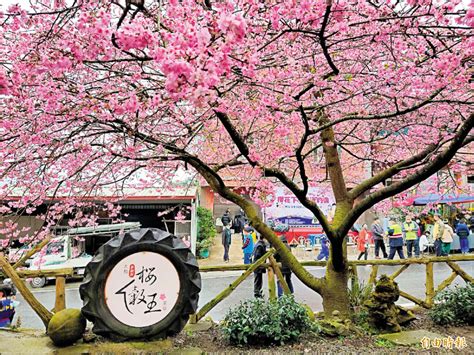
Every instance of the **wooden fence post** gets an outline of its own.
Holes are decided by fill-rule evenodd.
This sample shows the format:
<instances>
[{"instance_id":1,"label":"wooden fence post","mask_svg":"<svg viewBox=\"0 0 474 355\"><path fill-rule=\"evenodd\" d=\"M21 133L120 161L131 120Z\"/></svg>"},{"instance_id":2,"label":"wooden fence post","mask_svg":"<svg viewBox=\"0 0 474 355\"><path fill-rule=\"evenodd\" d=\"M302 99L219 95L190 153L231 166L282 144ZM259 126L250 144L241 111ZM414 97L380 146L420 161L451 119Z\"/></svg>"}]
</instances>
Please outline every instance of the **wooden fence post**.
<instances>
[{"instance_id":1,"label":"wooden fence post","mask_svg":"<svg viewBox=\"0 0 474 355\"><path fill-rule=\"evenodd\" d=\"M274 273L272 267L268 267L267 270L268 281L269 299L271 300L275 300L277 299L276 290Z\"/></svg>"},{"instance_id":2,"label":"wooden fence post","mask_svg":"<svg viewBox=\"0 0 474 355\"><path fill-rule=\"evenodd\" d=\"M274 257L270 255L269 259L270 263L272 266L279 282L283 290L284 294L291 294L291 292L287 283L282 273L280 268L277 263Z\"/></svg>"},{"instance_id":3,"label":"wooden fence post","mask_svg":"<svg viewBox=\"0 0 474 355\"><path fill-rule=\"evenodd\" d=\"M221 292L217 296L202 307L195 315L191 315L190 320L195 323L201 319L213 308L220 302L232 293L233 290L241 283L255 270L266 261L267 258L275 253L275 249L272 248L258 260L254 263L250 265L244 273L231 284Z\"/></svg>"},{"instance_id":4,"label":"wooden fence post","mask_svg":"<svg viewBox=\"0 0 474 355\"><path fill-rule=\"evenodd\" d=\"M458 275L457 273L453 271L449 277L439 284L439 285L435 292L436 294L441 291L445 288L452 283L452 282Z\"/></svg>"},{"instance_id":5,"label":"wooden fence post","mask_svg":"<svg viewBox=\"0 0 474 355\"><path fill-rule=\"evenodd\" d=\"M426 265L426 298L425 303L430 307L432 306L434 294L434 286L433 267L433 263L429 261Z\"/></svg>"},{"instance_id":6,"label":"wooden fence post","mask_svg":"<svg viewBox=\"0 0 474 355\"><path fill-rule=\"evenodd\" d=\"M54 312L56 313L66 308L66 304L65 285L65 277L61 276L57 277L56 278L56 296L55 301Z\"/></svg>"},{"instance_id":7,"label":"wooden fence post","mask_svg":"<svg viewBox=\"0 0 474 355\"><path fill-rule=\"evenodd\" d=\"M467 282L469 282L474 283L474 278L469 275L463 270L462 271L461 267L453 262L448 261L447 263L450 268L454 271Z\"/></svg>"},{"instance_id":8,"label":"wooden fence post","mask_svg":"<svg viewBox=\"0 0 474 355\"><path fill-rule=\"evenodd\" d=\"M397 277L405 270L411 265L409 264L405 264L390 276L389 277L393 280Z\"/></svg>"},{"instance_id":9,"label":"wooden fence post","mask_svg":"<svg viewBox=\"0 0 474 355\"><path fill-rule=\"evenodd\" d=\"M351 267L351 287L354 288L355 283L359 283L357 270L357 265L354 265L354 263Z\"/></svg>"},{"instance_id":10,"label":"wooden fence post","mask_svg":"<svg viewBox=\"0 0 474 355\"><path fill-rule=\"evenodd\" d=\"M368 280L368 285L375 285L378 271L378 266L376 265L372 265L372 269Z\"/></svg>"}]
</instances>

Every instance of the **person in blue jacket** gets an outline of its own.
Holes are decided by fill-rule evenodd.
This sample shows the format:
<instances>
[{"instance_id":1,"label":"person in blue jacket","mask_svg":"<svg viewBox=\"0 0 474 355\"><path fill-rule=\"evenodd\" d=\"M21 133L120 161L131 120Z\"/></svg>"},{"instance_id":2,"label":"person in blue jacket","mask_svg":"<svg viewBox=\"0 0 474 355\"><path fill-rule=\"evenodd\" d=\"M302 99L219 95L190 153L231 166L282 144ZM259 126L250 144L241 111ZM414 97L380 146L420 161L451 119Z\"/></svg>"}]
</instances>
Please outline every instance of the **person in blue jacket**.
<instances>
[{"instance_id":1,"label":"person in blue jacket","mask_svg":"<svg viewBox=\"0 0 474 355\"><path fill-rule=\"evenodd\" d=\"M316 260L320 260L324 259L327 261L329 257L329 242L328 238L324 235L320 240L321 244L321 248L320 252L316 258Z\"/></svg>"},{"instance_id":2,"label":"person in blue jacket","mask_svg":"<svg viewBox=\"0 0 474 355\"><path fill-rule=\"evenodd\" d=\"M252 233L253 229L252 228L248 226L244 228L243 235L243 244L242 248L244 255L244 264L251 264L252 262L252 255L254 247L253 239L252 237Z\"/></svg>"},{"instance_id":3,"label":"person in blue jacket","mask_svg":"<svg viewBox=\"0 0 474 355\"><path fill-rule=\"evenodd\" d=\"M470 234L470 231L468 227L465 219L463 219L457 224L455 232L458 236L460 241L460 245L462 254L465 254L469 252L469 242L468 238Z\"/></svg>"},{"instance_id":4,"label":"person in blue jacket","mask_svg":"<svg viewBox=\"0 0 474 355\"><path fill-rule=\"evenodd\" d=\"M10 285L0 284L0 327L6 327L10 326L15 314L15 309L18 303L18 302L14 300L14 290Z\"/></svg>"}]
</instances>

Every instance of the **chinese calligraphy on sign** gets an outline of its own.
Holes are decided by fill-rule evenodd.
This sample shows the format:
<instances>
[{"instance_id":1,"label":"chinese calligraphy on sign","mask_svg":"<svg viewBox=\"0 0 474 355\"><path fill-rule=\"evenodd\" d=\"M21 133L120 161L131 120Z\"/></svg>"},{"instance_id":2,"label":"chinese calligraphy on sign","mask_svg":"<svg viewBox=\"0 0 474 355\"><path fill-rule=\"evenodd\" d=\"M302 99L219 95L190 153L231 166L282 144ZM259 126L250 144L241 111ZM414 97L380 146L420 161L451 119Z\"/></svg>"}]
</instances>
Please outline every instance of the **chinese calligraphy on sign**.
<instances>
[{"instance_id":1,"label":"chinese calligraphy on sign","mask_svg":"<svg viewBox=\"0 0 474 355\"><path fill-rule=\"evenodd\" d=\"M265 209L266 217L273 220L280 219L278 220L294 217L298 217L301 219L314 218L314 215L299 202L298 198L285 188L278 187L275 190L271 198L273 204ZM308 196L310 199L318 204L323 213L327 215L330 211L335 200L333 195L330 189L311 187L308 192ZM292 218L296 220L298 218ZM315 222L311 224L317 224Z\"/></svg>"},{"instance_id":2,"label":"chinese calligraphy on sign","mask_svg":"<svg viewBox=\"0 0 474 355\"><path fill-rule=\"evenodd\" d=\"M118 320L127 325L141 327L155 324L164 318L171 310L177 301L180 285L178 273L171 261L161 254L150 252L139 252L128 256L120 261L112 270L107 278L105 289L106 303L110 311Z\"/></svg>"},{"instance_id":3,"label":"chinese calligraphy on sign","mask_svg":"<svg viewBox=\"0 0 474 355\"><path fill-rule=\"evenodd\" d=\"M468 346L465 337L457 336L455 339L450 336L442 338L436 338L432 339L427 337L422 338L420 342L423 349L431 349L429 348L437 349L441 348L448 349L452 349L463 350Z\"/></svg>"},{"instance_id":4,"label":"chinese calligraphy on sign","mask_svg":"<svg viewBox=\"0 0 474 355\"><path fill-rule=\"evenodd\" d=\"M135 274L135 265L131 264L130 266L126 265L125 269L129 269L128 273L129 277L133 277L132 280L115 293L123 296L124 305L129 313L134 314L129 307L145 303L147 309L144 313L155 312L159 312L166 309L166 294L162 293L158 299L163 303L162 308L158 307L158 303L155 299L157 298L157 293L155 292L151 294L145 294L146 286L152 286L157 281L157 277L155 274L155 267L146 268L142 266L141 271Z\"/></svg>"}]
</instances>

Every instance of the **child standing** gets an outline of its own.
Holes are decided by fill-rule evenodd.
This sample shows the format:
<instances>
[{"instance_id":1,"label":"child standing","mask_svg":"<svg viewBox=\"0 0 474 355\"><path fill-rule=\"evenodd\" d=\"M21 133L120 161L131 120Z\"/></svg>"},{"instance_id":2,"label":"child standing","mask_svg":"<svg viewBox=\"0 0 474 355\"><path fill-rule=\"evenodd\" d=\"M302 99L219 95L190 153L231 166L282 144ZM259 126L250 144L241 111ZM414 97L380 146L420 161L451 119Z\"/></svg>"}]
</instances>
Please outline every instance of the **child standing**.
<instances>
[{"instance_id":1,"label":"child standing","mask_svg":"<svg viewBox=\"0 0 474 355\"><path fill-rule=\"evenodd\" d=\"M243 235L243 244L242 248L244 255L244 264L251 264L252 260L251 259L254 247L253 239L251 234L253 229L252 228L248 226L244 228Z\"/></svg>"}]
</instances>

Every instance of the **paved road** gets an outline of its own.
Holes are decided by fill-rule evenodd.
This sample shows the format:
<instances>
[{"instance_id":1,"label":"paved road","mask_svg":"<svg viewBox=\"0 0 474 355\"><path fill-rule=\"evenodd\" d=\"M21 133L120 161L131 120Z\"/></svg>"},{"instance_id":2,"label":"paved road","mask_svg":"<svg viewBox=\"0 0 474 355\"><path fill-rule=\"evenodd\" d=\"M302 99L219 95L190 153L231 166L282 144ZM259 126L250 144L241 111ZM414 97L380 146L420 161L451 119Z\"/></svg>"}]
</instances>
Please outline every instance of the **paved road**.
<instances>
[{"instance_id":1,"label":"paved road","mask_svg":"<svg viewBox=\"0 0 474 355\"><path fill-rule=\"evenodd\" d=\"M200 307L209 301L239 276L241 272L215 272L202 274L202 289L199 302ZM420 299L425 299L425 265L412 265L396 279L401 289ZM221 320L229 308L238 305L242 301L253 296L253 277L246 280L226 299L218 305L209 314L215 320ZM298 301L308 304L315 311L322 310L322 298L298 280L294 276L295 296ZM23 327L41 329L44 325L19 294L18 299L21 303L17 311ZM78 292L80 282L67 283L66 296L67 308L79 308L83 305ZM53 309L55 296L54 286L46 286L45 288L32 290L36 297L49 309ZM451 275L451 269L444 263L435 263L434 269L435 286ZM360 280L367 280L371 270L370 266L361 266L357 268ZM474 262L459 262L460 266L471 275L474 275ZM383 273L391 274L401 266L384 266L379 268L379 276ZM317 276L324 276L324 267L310 267L308 271ZM461 278L457 277L452 284L465 284ZM412 304L401 297L398 303L407 305Z\"/></svg>"}]
</instances>

